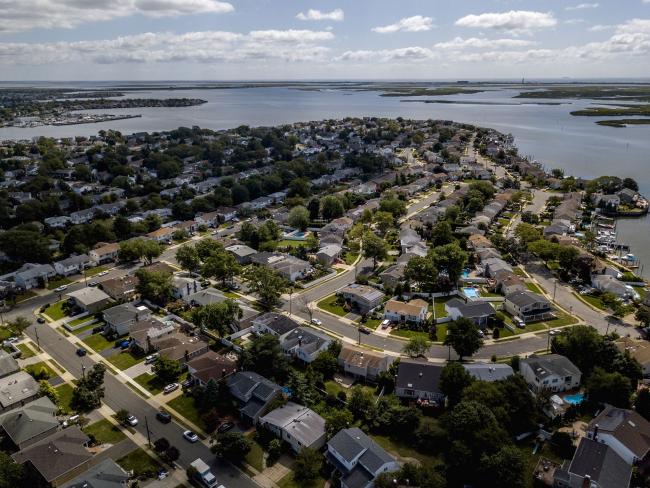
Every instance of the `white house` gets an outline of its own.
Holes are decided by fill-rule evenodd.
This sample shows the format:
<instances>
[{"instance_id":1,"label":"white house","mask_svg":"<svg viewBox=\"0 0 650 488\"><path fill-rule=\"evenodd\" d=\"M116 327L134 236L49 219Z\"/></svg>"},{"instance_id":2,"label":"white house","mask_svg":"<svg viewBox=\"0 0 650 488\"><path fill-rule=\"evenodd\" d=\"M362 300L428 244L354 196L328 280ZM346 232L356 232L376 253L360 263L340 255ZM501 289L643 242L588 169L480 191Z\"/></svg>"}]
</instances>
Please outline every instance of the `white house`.
<instances>
[{"instance_id":1,"label":"white house","mask_svg":"<svg viewBox=\"0 0 650 488\"><path fill-rule=\"evenodd\" d=\"M635 411L607 405L598 416L589 423L587 430L587 437L607 445L611 448L630 465L644 460L650 451L650 423Z\"/></svg>"},{"instance_id":2,"label":"white house","mask_svg":"<svg viewBox=\"0 0 650 488\"><path fill-rule=\"evenodd\" d=\"M87 254L82 254L80 255L73 255L60 261L54 263L54 269L58 275L65 276L80 273L86 268L96 265Z\"/></svg>"},{"instance_id":3,"label":"white house","mask_svg":"<svg viewBox=\"0 0 650 488\"><path fill-rule=\"evenodd\" d=\"M407 303L396 300L390 300L385 304L384 311L384 318L394 322L407 322L419 324L424 322L426 320L428 309L428 303L421 299L415 299Z\"/></svg>"},{"instance_id":4,"label":"white house","mask_svg":"<svg viewBox=\"0 0 650 488\"><path fill-rule=\"evenodd\" d=\"M289 444L296 453L300 452L303 447L307 447L312 449L319 450L326 442L325 421L322 417L312 410L304 406L289 402L284 405L268 413L259 419L259 423L273 433L278 437Z\"/></svg>"},{"instance_id":5,"label":"white house","mask_svg":"<svg viewBox=\"0 0 650 488\"><path fill-rule=\"evenodd\" d=\"M331 343L331 339L327 336L307 327L298 327L285 335L281 340L281 346L286 354L297 358L307 363L314 361L319 354L327 349Z\"/></svg>"},{"instance_id":6,"label":"white house","mask_svg":"<svg viewBox=\"0 0 650 488\"><path fill-rule=\"evenodd\" d=\"M100 264L108 262L117 260L119 252L119 244L115 243L106 243L91 250L88 254L89 256L95 264Z\"/></svg>"},{"instance_id":7,"label":"white house","mask_svg":"<svg viewBox=\"0 0 650 488\"><path fill-rule=\"evenodd\" d=\"M571 390L579 387L581 379L581 371L567 358L557 354L549 354L551 355L539 356L532 355L528 358L520 360L520 372L524 377L532 391L536 393L546 390L557 392Z\"/></svg>"}]
</instances>

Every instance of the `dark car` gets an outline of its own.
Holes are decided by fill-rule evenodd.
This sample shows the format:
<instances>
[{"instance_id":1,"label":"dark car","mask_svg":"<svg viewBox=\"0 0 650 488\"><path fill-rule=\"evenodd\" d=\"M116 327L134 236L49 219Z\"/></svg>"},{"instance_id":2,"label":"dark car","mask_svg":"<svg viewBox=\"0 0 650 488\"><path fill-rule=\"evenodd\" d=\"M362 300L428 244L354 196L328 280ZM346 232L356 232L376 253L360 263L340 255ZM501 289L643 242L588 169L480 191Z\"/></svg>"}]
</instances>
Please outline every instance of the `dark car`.
<instances>
[{"instance_id":1,"label":"dark car","mask_svg":"<svg viewBox=\"0 0 650 488\"><path fill-rule=\"evenodd\" d=\"M45 323L47 321L42 317L38 317L37 320L38 323L41 324Z\"/></svg>"},{"instance_id":2,"label":"dark car","mask_svg":"<svg viewBox=\"0 0 650 488\"><path fill-rule=\"evenodd\" d=\"M188 388L192 386L193 382L192 378L189 378L187 379L181 383L181 386L184 388Z\"/></svg>"},{"instance_id":3,"label":"dark car","mask_svg":"<svg viewBox=\"0 0 650 488\"><path fill-rule=\"evenodd\" d=\"M92 334L100 333L104 331L104 326L97 326L92 329Z\"/></svg>"},{"instance_id":4,"label":"dark car","mask_svg":"<svg viewBox=\"0 0 650 488\"><path fill-rule=\"evenodd\" d=\"M359 331L364 334L371 334L371 330L365 327L361 326L360 328L359 326Z\"/></svg>"},{"instance_id":5,"label":"dark car","mask_svg":"<svg viewBox=\"0 0 650 488\"><path fill-rule=\"evenodd\" d=\"M161 422L167 424L165 423L170 423L172 420L172 415L165 411L160 411L156 414L156 418Z\"/></svg>"},{"instance_id":6,"label":"dark car","mask_svg":"<svg viewBox=\"0 0 650 488\"><path fill-rule=\"evenodd\" d=\"M85 348L81 347L76 350L76 354L81 357L86 355L87 354L87 350Z\"/></svg>"},{"instance_id":7,"label":"dark car","mask_svg":"<svg viewBox=\"0 0 650 488\"><path fill-rule=\"evenodd\" d=\"M234 424L231 422L224 422L218 427L217 432L220 433L224 433L230 430L234 427Z\"/></svg>"}]
</instances>

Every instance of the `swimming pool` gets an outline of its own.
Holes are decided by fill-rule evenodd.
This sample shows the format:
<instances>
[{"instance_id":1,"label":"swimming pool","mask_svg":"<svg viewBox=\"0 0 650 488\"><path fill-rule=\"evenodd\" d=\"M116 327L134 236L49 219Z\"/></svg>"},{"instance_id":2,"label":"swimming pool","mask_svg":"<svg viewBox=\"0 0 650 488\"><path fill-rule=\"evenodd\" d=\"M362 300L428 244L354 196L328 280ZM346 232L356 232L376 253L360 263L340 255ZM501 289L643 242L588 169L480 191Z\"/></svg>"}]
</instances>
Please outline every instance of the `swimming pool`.
<instances>
[{"instance_id":1,"label":"swimming pool","mask_svg":"<svg viewBox=\"0 0 650 488\"><path fill-rule=\"evenodd\" d=\"M462 271L462 278L468 278L470 274L470 270L465 269L465 270Z\"/></svg>"},{"instance_id":2,"label":"swimming pool","mask_svg":"<svg viewBox=\"0 0 650 488\"><path fill-rule=\"evenodd\" d=\"M564 401L573 405L577 405L583 402L584 400L584 393L575 393L577 394L568 395L564 396L563 399Z\"/></svg>"},{"instance_id":3,"label":"swimming pool","mask_svg":"<svg viewBox=\"0 0 650 488\"><path fill-rule=\"evenodd\" d=\"M480 297L478 290L472 287L465 287L467 288L462 288L462 291L465 296L470 299Z\"/></svg>"}]
</instances>

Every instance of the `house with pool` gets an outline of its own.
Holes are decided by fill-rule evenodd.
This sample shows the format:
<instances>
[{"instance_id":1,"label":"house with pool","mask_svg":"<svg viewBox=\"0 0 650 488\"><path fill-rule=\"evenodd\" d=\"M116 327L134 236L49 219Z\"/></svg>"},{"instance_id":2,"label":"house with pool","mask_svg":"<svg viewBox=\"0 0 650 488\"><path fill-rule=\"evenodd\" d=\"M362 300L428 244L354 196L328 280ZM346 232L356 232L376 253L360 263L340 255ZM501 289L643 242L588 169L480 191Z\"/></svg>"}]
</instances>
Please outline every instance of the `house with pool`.
<instances>
[{"instance_id":1,"label":"house with pool","mask_svg":"<svg viewBox=\"0 0 650 488\"><path fill-rule=\"evenodd\" d=\"M520 372L526 380L531 390L536 394L545 391L559 392L573 390L580 386L582 372L567 358L557 354L548 354L550 355L538 356L533 355L528 358L520 360Z\"/></svg>"}]
</instances>

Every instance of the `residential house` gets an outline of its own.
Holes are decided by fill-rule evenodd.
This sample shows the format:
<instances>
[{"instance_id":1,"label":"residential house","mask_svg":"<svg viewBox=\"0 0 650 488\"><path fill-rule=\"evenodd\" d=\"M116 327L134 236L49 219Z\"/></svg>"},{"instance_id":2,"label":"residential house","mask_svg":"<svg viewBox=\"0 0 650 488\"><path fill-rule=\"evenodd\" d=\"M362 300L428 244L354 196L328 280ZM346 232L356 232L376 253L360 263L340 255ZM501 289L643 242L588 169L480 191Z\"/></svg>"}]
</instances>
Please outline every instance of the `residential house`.
<instances>
[{"instance_id":1,"label":"residential house","mask_svg":"<svg viewBox=\"0 0 650 488\"><path fill-rule=\"evenodd\" d=\"M136 294L136 288L139 280L136 276L130 275L126 275L122 277L111 278L98 284L98 288L102 290L113 299L119 302L132 300Z\"/></svg>"},{"instance_id":2,"label":"residential house","mask_svg":"<svg viewBox=\"0 0 650 488\"><path fill-rule=\"evenodd\" d=\"M400 468L398 462L380 446L357 427L340 430L336 435L329 440L327 444L326 458L341 474L341 488L371 488L376 477L383 473L395 472Z\"/></svg>"},{"instance_id":3,"label":"residential house","mask_svg":"<svg viewBox=\"0 0 650 488\"><path fill-rule=\"evenodd\" d=\"M618 280L614 276L606 275L596 275L591 278L592 286L597 289L603 292L608 292L613 294L620 298L633 298L637 295L633 288Z\"/></svg>"},{"instance_id":4,"label":"residential house","mask_svg":"<svg viewBox=\"0 0 650 488\"><path fill-rule=\"evenodd\" d=\"M21 449L50 435L57 431L59 424L56 414L59 409L49 398L44 396L37 399L19 408L12 410L0 415L0 428L6 436L10 438L14 445Z\"/></svg>"},{"instance_id":5,"label":"residential house","mask_svg":"<svg viewBox=\"0 0 650 488\"><path fill-rule=\"evenodd\" d=\"M506 270L512 273L513 271L512 267L507 262L500 258L488 258L481 261L484 267L485 271L485 275L489 277L494 277L496 273L500 270Z\"/></svg>"},{"instance_id":6,"label":"residential house","mask_svg":"<svg viewBox=\"0 0 650 488\"><path fill-rule=\"evenodd\" d=\"M112 459L106 459L93 466L86 471L69 482L65 484L65 488L127 488L130 475Z\"/></svg>"},{"instance_id":7,"label":"residential house","mask_svg":"<svg viewBox=\"0 0 650 488\"><path fill-rule=\"evenodd\" d=\"M157 350L154 343L164 337L173 334L176 330L175 324L171 321L163 322L154 318L148 318L135 321L129 328L129 337L131 341L131 348L139 349L147 354Z\"/></svg>"},{"instance_id":8,"label":"residential house","mask_svg":"<svg viewBox=\"0 0 650 488\"><path fill-rule=\"evenodd\" d=\"M345 373L359 379L374 381L381 372L387 372L395 358L382 353L344 343L342 346L341 351L338 357L338 363Z\"/></svg>"},{"instance_id":9,"label":"residential house","mask_svg":"<svg viewBox=\"0 0 650 488\"><path fill-rule=\"evenodd\" d=\"M428 310L428 303L421 299L414 299L407 303L396 300L390 300L386 302L384 309L384 318L394 322L401 323L406 322L420 324L426 321Z\"/></svg>"},{"instance_id":10,"label":"residential house","mask_svg":"<svg viewBox=\"0 0 650 488\"><path fill-rule=\"evenodd\" d=\"M445 396L440 389L440 377L444 364L431 363L424 359L417 359L405 358L400 361L396 380L395 391L396 396L403 399L417 401L424 404L431 404L439 406L444 405Z\"/></svg>"},{"instance_id":11,"label":"residential house","mask_svg":"<svg viewBox=\"0 0 650 488\"><path fill-rule=\"evenodd\" d=\"M95 210L91 208L85 209L70 213L70 220L73 225L78 225L90 222L94 218Z\"/></svg>"},{"instance_id":12,"label":"residential house","mask_svg":"<svg viewBox=\"0 0 650 488\"><path fill-rule=\"evenodd\" d=\"M528 290L525 282L518 276L513 273L504 270L495 274L495 279L496 283L494 288L505 295L510 295L516 292L522 292Z\"/></svg>"},{"instance_id":13,"label":"residential house","mask_svg":"<svg viewBox=\"0 0 650 488\"><path fill-rule=\"evenodd\" d=\"M386 287L393 289L399 284L403 282L405 278L404 272L405 272L406 265L402 263L398 263L387 268L379 274L379 278L382 280L382 284Z\"/></svg>"},{"instance_id":14,"label":"residential house","mask_svg":"<svg viewBox=\"0 0 650 488\"><path fill-rule=\"evenodd\" d=\"M117 260L119 252L119 244L115 243L102 243L104 244L99 244L93 249L89 252L89 256L92 261L97 265Z\"/></svg>"},{"instance_id":15,"label":"residential house","mask_svg":"<svg viewBox=\"0 0 650 488\"><path fill-rule=\"evenodd\" d=\"M44 286L48 280L55 276L56 274L54 267L49 264L38 264L26 263L14 274L14 279L17 286L26 290Z\"/></svg>"},{"instance_id":16,"label":"residential house","mask_svg":"<svg viewBox=\"0 0 650 488\"><path fill-rule=\"evenodd\" d=\"M202 225L209 227L215 227L219 225L219 214L216 210L212 212L200 213L195 216L195 220L199 226Z\"/></svg>"},{"instance_id":17,"label":"residential house","mask_svg":"<svg viewBox=\"0 0 650 488\"><path fill-rule=\"evenodd\" d=\"M76 426L74 426L58 432L36 443L32 444L11 456L18 465L27 463L48 483L53 487L57 487L77 476L85 470L93 456L86 447L90 441L89 437Z\"/></svg>"},{"instance_id":18,"label":"residential house","mask_svg":"<svg viewBox=\"0 0 650 488\"><path fill-rule=\"evenodd\" d=\"M91 260L89 256L85 254L73 255L60 261L54 263L54 268L57 274L61 276L67 276L80 273L87 268L95 265L94 261Z\"/></svg>"},{"instance_id":19,"label":"residential house","mask_svg":"<svg viewBox=\"0 0 650 488\"><path fill-rule=\"evenodd\" d=\"M445 303L445 309L447 313L453 320L457 320L459 317L463 317L473 321L478 326L482 328L486 327L490 319L496 317L496 311L489 302L473 301L464 302L457 298L453 298Z\"/></svg>"},{"instance_id":20,"label":"residential house","mask_svg":"<svg viewBox=\"0 0 650 488\"><path fill-rule=\"evenodd\" d=\"M255 264L267 266L288 280L292 282L306 278L313 273L314 269L311 264L298 258L287 254L272 252L262 252L251 256L251 262Z\"/></svg>"},{"instance_id":21,"label":"residential house","mask_svg":"<svg viewBox=\"0 0 650 488\"><path fill-rule=\"evenodd\" d=\"M177 275L172 275L172 296L177 299L181 299L187 296L197 292L200 290L200 286L199 282L195 279L188 276Z\"/></svg>"},{"instance_id":22,"label":"residential house","mask_svg":"<svg viewBox=\"0 0 650 488\"><path fill-rule=\"evenodd\" d=\"M95 314L104 308L112 302L111 297L103 291L95 287L86 287L66 294L69 300L77 307L90 314Z\"/></svg>"},{"instance_id":23,"label":"residential house","mask_svg":"<svg viewBox=\"0 0 650 488\"><path fill-rule=\"evenodd\" d=\"M509 365L500 363L467 363L469 364L462 364L465 369L473 378L477 380L491 382L503 380L514 374L513 368Z\"/></svg>"},{"instance_id":24,"label":"residential house","mask_svg":"<svg viewBox=\"0 0 650 488\"><path fill-rule=\"evenodd\" d=\"M561 469L555 469L553 483L554 488L625 488L629 486L632 474L632 467L628 464L609 446L583 437L580 442L571 461L563 464Z\"/></svg>"},{"instance_id":25,"label":"residential house","mask_svg":"<svg viewBox=\"0 0 650 488\"><path fill-rule=\"evenodd\" d=\"M329 337L312 329L305 327L298 327L283 336L280 342L285 354L295 357L306 363L310 363L316 359L321 352L326 351L332 341Z\"/></svg>"},{"instance_id":26,"label":"residential house","mask_svg":"<svg viewBox=\"0 0 650 488\"><path fill-rule=\"evenodd\" d=\"M543 320L554 319L553 308L549 300L536 292L528 291L519 291L506 295L504 305L505 310L514 317L519 317L525 323Z\"/></svg>"},{"instance_id":27,"label":"residential house","mask_svg":"<svg viewBox=\"0 0 650 488\"><path fill-rule=\"evenodd\" d=\"M159 243L167 243L171 242L175 229L168 227L162 227L145 235L146 237Z\"/></svg>"},{"instance_id":28,"label":"residential house","mask_svg":"<svg viewBox=\"0 0 650 488\"><path fill-rule=\"evenodd\" d=\"M5 377L14 373L20 369L18 363L14 357L3 349L0 349L0 378Z\"/></svg>"},{"instance_id":29,"label":"residential house","mask_svg":"<svg viewBox=\"0 0 650 488\"><path fill-rule=\"evenodd\" d=\"M260 375L254 372L248 371L241 371L235 373L228 378L227 383L230 393L239 401L240 407L240 414L242 418L254 424L264 412L269 403L279 395L281 391L281 387Z\"/></svg>"},{"instance_id":30,"label":"residential house","mask_svg":"<svg viewBox=\"0 0 650 488\"><path fill-rule=\"evenodd\" d=\"M104 333L122 336L129 333L132 325L139 321L149 319L150 311L147 307L141 306L137 307L130 303L124 303L110 308L103 311L103 318L106 324Z\"/></svg>"},{"instance_id":31,"label":"residential house","mask_svg":"<svg viewBox=\"0 0 650 488\"><path fill-rule=\"evenodd\" d=\"M197 357L209 351L209 344L202 339L196 336L189 335L179 331L174 331L173 333L165 335L150 341L151 349L157 351L161 356L184 364Z\"/></svg>"},{"instance_id":32,"label":"residential house","mask_svg":"<svg viewBox=\"0 0 650 488\"><path fill-rule=\"evenodd\" d=\"M24 371L19 371L7 376L0 378L0 412L4 412L15 408L23 406L27 403L37 398L40 394L40 390L38 384L31 375Z\"/></svg>"},{"instance_id":33,"label":"residential house","mask_svg":"<svg viewBox=\"0 0 650 488\"><path fill-rule=\"evenodd\" d=\"M316 257L319 262L324 265L328 266L334 263L339 257L342 250L341 245L335 244L328 244L319 248L316 253Z\"/></svg>"},{"instance_id":34,"label":"residential house","mask_svg":"<svg viewBox=\"0 0 650 488\"><path fill-rule=\"evenodd\" d=\"M579 387L581 379L581 371L567 358L557 354L548 354L550 355L539 356L533 355L525 359L521 359L519 371L526 380L529 386L533 392L538 393L544 390L549 390L553 392L557 392L571 390Z\"/></svg>"},{"instance_id":35,"label":"residential house","mask_svg":"<svg viewBox=\"0 0 650 488\"><path fill-rule=\"evenodd\" d=\"M257 251L245 245L237 244L226 247L225 250L233 254L238 263L242 265L247 264L251 262L251 256L257 254Z\"/></svg>"},{"instance_id":36,"label":"residential house","mask_svg":"<svg viewBox=\"0 0 650 488\"><path fill-rule=\"evenodd\" d=\"M236 217L237 209L230 207L220 207L216 210L219 220L222 222L227 222L232 220Z\"/></svg>"},{"instance_id":37,"label":"residential house","mask_svg":"<svg viewBox=\"0 0 650 488\"><path fill-rule=\"evenodd\" d=\"M233 374L237 369L237 362L226 356L209 350L208 352L190 360L186 364L190 378L198 385L205 386L210 380L219 381Z\"/></svg>"},{"instance_id":38,"label":"residential house","mask_svg":"<svg viewBox=\"0 0 650 488\"><path fill-rule=\"evenodd\" d=\"M647 379L650 378L650 342L629 337L621 337L614 342L620 352L624 354L627 353L639 363L642 369L643 378Z\"/></svg>"},{"instance_id":39,"label":"residential house","mask_svg":"<svg viewBox=\"0 0 650 488\"><path fill-rule=\"evenodd\" d=\"M587 428L587 437L596 441L607 445L617 453L627 464L631 466L645 460L650 450L650 423L636 411L615 407L607 404L604 409L590 422Z\"/></svg>"},{"instance_id":40,"label":"residential house","mask_svg":"<svg viewBox=\"0 0 650 488\"><path fill-rule=\"evenodd\" d=\"M276 409L271 411L259 419L259 424L290 445L294 452L298 453L305 447L318 450L325 445L326 440L325 421L322 417L312 410L304 406L291 402L287 402L286 404Z\"/></svg>"},{"instance_id":41,"label":"residential house","mask_svg":"<svg viewBox=\"0 0 650 488\"><path fill-rule=\"evenodd\" d=\"M279 337L283 337L298 328L300 324L287 316L276 312L268 312L259 316L252 320L252 327L257 334L270 334Z\"/></svg>"},{"instance_id":42,"label":"residential house","mask_svg":"<svg viewBox=\"0 0 650 488\"><path fill-rule=\"evenodd\" d=\"M365 314L371 311L383 303L384 295L381 291L367 285L352 284L340 289L337 293L340 295L362 314Z\"/></svg>"}]
</instances>

